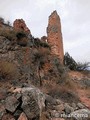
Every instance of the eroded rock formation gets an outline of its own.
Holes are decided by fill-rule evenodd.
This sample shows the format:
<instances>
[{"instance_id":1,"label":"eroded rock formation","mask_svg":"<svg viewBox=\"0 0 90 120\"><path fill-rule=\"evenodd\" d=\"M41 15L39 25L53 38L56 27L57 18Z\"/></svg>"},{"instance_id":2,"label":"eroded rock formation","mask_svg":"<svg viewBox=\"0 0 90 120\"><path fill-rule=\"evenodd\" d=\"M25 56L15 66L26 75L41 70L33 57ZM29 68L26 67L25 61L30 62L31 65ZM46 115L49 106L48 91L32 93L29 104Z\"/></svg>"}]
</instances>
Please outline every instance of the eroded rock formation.
<instances>
[{"instance_id":1,"label":"eroded rock formation","mask_svg":"<svg viewBox=\"0 0 90 120\"><path fill-rule=\"evenodd\" d=\"M61 63L63 63L64 54L63 45L62 37L61 28L60 18L56 11L55 11L49 16L49 20L47 30L47 40L51 47L52 54L53 54L57 55L60 59Z\"/></svg>"},{"instance_id":2,"label":"eroded rock formation","mask_svg":"<svg viewBox=\"0 0 90 120\"><path fill-rule=\"evenodd\" d=\"M17 30L22 30L27 33L30 34L31 34L30 30L29 29L26 25L24 20L22 19L16 19L13 24L14 29Z\"/></svg>"}]
</instances>

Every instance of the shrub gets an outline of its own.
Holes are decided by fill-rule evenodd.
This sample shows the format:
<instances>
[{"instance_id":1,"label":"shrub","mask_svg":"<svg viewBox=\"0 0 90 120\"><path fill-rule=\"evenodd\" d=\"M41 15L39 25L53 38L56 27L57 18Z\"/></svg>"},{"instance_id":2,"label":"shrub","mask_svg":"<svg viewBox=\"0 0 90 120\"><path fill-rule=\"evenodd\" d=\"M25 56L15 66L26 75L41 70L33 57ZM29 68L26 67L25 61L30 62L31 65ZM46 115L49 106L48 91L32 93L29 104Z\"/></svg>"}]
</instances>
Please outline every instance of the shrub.
<instances>
[{"instance_id":1,"label":"shrub","mask_svg":"<svg viewBox=\"0 0 90 120\"><path fill-rule=\"evenodd\" d=\"M16 31L9 29L5 29L7 28L3 29L0 29L0 36L3 36L10 40L10 41L18 39L16 37Z\"/></svg>"},{"instance_id":2,"label":"shrub","mask_svg":"<svg viewBox=\"0 0 90 120\"><path fill-rule=\"evenodd\" d=\"M77 95L71 90L66 87L68 86L61 86L55 85L57 86L51 87L51 89L49 91L49 96L50 94L53 98L57 98L60 99L65 102L70 103L75 102L75 103L79 101L79 99Z\"/></svg>"},{"instance_id":3,"label":"shrub","mask_svg":"<svg viewBox=\"0 0 90 120\"><path fill-rule=\"evenodd\" d=\"M50 53L49 49L43 48L41 48L37 50L33 53L32 63L36 66L37 76L38 74L40 82L40 86L42 86L42 81L40 75L40 71L43 67L46 62L47 62L47 58Z\"/></svg>"},{"instance_id":4,"label":"shrub","mask_svg":"<svg viewBox=\"0 0 90 120\"><path fill-rule=\"evenodd\" d=\"M77 66L77 64L74 59L70 56L68 52L66 54L65 52L64 59L64 65L66 66L71 70L76 70Z\"/></svg>"},{"instance_id":5,"label":"shrub","mask_svg":"<svg viewBox=\"0 0 90 120\"><path fill-rule=\"evenodd\" d=\"M17 70L17 68L13 63L5 61L0 61L0 78L3 79L8 80L9 79L13 79L18 75Z\"/></svg>"},{"instance_id":6,"label":"shrub","mask_svg":"<svg viewBox=\"0 0 90 120\"><path fill-rule=\"evenodd\" d=\"M50 45L49 47L48 43L42 41L38 38L34 38L34 46L37 47L42 47L49 48L50 50Z\"/></svg>"},{"instance_id":7,"label":"shrub","mask_svg":"<svg viewBox=\"0 0 90 120\"><path fill-rule=\"evenodd\" d=\"M80 63L79 61L78 63L70 56L68 52L66 54L65 52L64 59L64 65L66 66L71 70L75 70L80 71L87 70L90 66L90 64L89 66L90 62Z\"/></svg>"},{"instance_id":8,"label":"shrub","mask_svg":"<svg viewBox=\"0 0 90 120\"><path fill-rule=\"evenodd\" d=\"M1 16L0 19L0 23L4 23L4 20Z\"/></svg>"},{"instance_id":9,"label":"shrub","mask_svg":"<svg viewBox=\"0 0 90 120\"><path fill-rule=\"evenodd\" d=\"M25 46L27 46L28 42L28 38L24 37L21 39L17 39L17 44L24 47Z\"/></svg>"},{"instance_id":10,"label":"shrub","mask_svg":"<svg viewBox=\"0 0 90 120\"><path fill-rule=\"evenodd\" d=\"M27 37L25 33L22 31L18 31L16 34L17 39L21 39L25 37Z\"/></svg>"},{"instance_id":11,"label":"shrub","mask_svg":"<svg viewBox=\"0 0 90 120\"><path fill-rule=\"evenodd\" d=\"M88 70L88 69L90 66L90 62L80 63L79 61L77 64L77 68L75 68L79 71Z\"/></svg>"}]
</instances>

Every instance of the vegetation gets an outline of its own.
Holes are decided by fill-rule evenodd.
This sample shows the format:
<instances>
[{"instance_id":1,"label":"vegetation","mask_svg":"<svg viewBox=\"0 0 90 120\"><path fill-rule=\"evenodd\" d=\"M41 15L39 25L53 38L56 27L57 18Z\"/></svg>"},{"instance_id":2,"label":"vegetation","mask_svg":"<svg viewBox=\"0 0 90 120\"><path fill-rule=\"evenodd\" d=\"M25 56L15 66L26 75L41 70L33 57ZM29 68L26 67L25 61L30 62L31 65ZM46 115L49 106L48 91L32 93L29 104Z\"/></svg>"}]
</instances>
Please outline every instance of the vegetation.
<instances>
[{"instance_id":1,"label":"vegetation","mask_svg":"<svg viewBox=\"0 0 90 120\"><path fill-rule=\"evenodd\" d=\"M84 63L77 62L70 56L68 52L66 52L64 56L64 65L67 66L70 70L81 71L89 69L87 68L89 67L90 67L90 66L89 66L90 62L86 62Z\"/></svg>"},{"instance_id":2,"label":"vegetation","mask_svg":"<svg viewBox=\"0 0 90 120\"><path fill-rule=\"evenodd\" d=\"M13 79L18 75L17 73L17 69L15 65L13 63L5 61L0 61L0 80L6 79L4 80Z\"/></svg>"},{"instance_id":3,"label":"vegetation","mask_svg":"<svg viewBox=\"0 0 90 120\"><path fill-rule=\"evenodd\" d=\"M0 36L2 36L10 40L11 41L13 41L17 39L16 36L16 31L8 29L4 28L6 29L0 29Z\"/></svg>"},{"instance_id":4,"label":"vegetation","mask_svg":"<svg viewBox=\"0 0 90 120\"><path fill-rule=\"evenodd\" d=\"M0 19L0 23L4 23L4 20L1 16Z\"/></svg>"}]
</instances>

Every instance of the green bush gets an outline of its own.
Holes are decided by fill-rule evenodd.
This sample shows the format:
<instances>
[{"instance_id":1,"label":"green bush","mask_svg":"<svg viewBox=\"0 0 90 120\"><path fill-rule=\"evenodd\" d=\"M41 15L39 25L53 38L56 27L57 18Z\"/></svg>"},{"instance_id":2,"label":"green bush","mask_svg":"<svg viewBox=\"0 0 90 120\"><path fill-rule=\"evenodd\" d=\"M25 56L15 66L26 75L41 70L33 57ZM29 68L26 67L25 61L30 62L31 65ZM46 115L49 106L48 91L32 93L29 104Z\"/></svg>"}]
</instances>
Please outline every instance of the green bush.
<instances>
[{"instance_id":1,"label":"green bush","mask_svg":"<svg viewBox=\"0 0 90 120\"><path fill-rule=\"evenodd\" d=\"M4 20L1 16L0 19L0 23L4 23Z\"/></svg>"},{"instance_id":2,"label":"green bush","mask_svg":"<svg viewBox=\"0 0 90 120\"><path fill-rule=\"evenodd\" d=\"M50 47L48 43L42 41L38 38L34 38L34 46L37 47L43 47L51 49L50 48Z\"/></svg>"},{"instance_id":3,"label":"green bush","mask_svg":"<svg viewBox=\"0 0 90 120\"><path fill-rule=\"evenodd\" d=\"M68 52L66 52L64 56L64 65L66 66L71 70L81 71L89 69L87 68L90 67L89 63L90 65L90 62L80 63L82 62L77 62L70 56Z\"/></svg>"}]
</instances>

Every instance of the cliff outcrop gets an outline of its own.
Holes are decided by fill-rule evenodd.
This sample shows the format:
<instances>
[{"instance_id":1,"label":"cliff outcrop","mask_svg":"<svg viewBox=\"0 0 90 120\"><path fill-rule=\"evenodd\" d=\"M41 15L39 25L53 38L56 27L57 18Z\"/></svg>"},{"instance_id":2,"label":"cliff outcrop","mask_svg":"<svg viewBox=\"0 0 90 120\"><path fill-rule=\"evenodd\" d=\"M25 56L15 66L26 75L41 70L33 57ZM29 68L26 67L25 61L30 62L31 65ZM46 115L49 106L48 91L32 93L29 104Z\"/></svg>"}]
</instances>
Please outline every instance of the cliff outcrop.
<instances>
[{"instance_id":1,"label":"cliff outcrop","mask_svg":"<svg viewBox=\"0 0 90 120\"><path fill-rule=\"evenodd\" d=\"M25 21L22 19L16 19L13 24L14 29L17 30L22 30L28 34L32 34L31 33L29 29L26 25Z\"/></svg>"}]
</instances>

